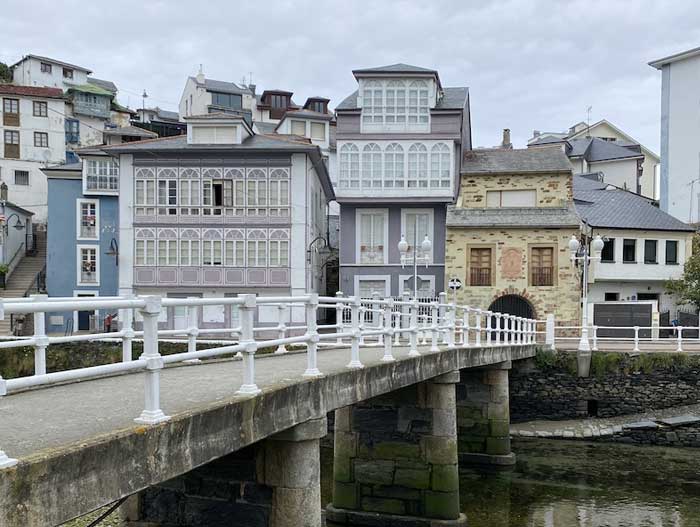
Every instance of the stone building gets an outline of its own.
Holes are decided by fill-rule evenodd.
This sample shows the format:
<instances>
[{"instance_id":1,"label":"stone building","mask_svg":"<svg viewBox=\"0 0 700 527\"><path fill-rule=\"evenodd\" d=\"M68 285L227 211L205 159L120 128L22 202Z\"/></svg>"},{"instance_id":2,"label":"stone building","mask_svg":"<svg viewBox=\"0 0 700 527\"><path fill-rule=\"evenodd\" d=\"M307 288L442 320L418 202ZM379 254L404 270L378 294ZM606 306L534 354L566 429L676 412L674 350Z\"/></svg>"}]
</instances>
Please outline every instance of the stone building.
<instances>
[{"instance_id":1,"label":"stone building","mask_svg":"<svg viewBox=\"0 0 700 527\"><path fill-rule=\"evenodd\" d=\"M448 206L446 244L445 281L457 276L464 285L457 294L458 301L476 307L541 319L548 313L556 312L558 321L578 323L580 312L580 284L569 258L568 241L572 235L580 236L580 223L573 204L572 167L566 155L559 145L534 149L504 149L474 150L466 153L462 163L460 192L455 206Z\"/></svg>"}]
</instances>

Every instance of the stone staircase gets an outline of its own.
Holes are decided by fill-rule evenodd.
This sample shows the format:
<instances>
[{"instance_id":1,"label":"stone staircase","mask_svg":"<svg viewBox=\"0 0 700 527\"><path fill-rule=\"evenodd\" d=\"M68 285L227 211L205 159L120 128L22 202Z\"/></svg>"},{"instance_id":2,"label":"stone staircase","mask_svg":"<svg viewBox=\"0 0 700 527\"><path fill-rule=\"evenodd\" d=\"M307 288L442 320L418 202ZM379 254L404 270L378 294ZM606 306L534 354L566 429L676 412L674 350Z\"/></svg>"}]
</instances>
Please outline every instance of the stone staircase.
<instances>
[{"instance_id":1,"label":"stone staircase","mask_svg":"<svg viewBox=\"0 0 700 527\"><path fill-rule=\"evenodd\" d=\"M6 286L4 290L0 289L0 296L4 298L19 298L24 296L26 291L33 283L38 273L43 269L46 264L46 232L38 232L35 234L36 254L32 256L24 256L20 261L6 281ZM0 335L11 335L10 318L8 315L5 320L0 320ZM34 292L36 292L36 284L34 284Z\"/></svg>"}]
</instances>

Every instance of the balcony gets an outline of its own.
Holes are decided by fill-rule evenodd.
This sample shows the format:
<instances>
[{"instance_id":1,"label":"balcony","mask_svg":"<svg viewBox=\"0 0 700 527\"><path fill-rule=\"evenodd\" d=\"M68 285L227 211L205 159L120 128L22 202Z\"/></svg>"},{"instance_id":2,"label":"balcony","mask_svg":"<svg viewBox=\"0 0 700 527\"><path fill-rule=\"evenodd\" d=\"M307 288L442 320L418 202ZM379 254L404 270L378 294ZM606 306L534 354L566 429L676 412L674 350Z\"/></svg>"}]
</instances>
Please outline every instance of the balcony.
<instances>
[{"instance_id":1,"label":"balcony","mask_svg":"<svg viewBox=\"0 0 700 527\"><path fill-rule=\"evenodd\" d=\"M119 177L114 175L107 176L103 175L86 175L86 190L91 191L112 191L117 192L119 189Z\"/></svg>"},{"instance_id":2,"label":"balcony","mask_svg":"<svg viewBox=\"0 0 700 527\"><path fill-rule=\"evenodd\" d=\"M531 270L531 282L532 286L554 286L554 273L552 267L533 267Z\"/></svg>"},{"instance_id":3,"label":"balcony","mask_svg":"<svg viewBox=\"0 0 700 527\"><path fill-rule=\"evenodd\" d=\"M491 286L491 268L484 268L472 267L470 270L470 286Z\"/></svg>"}]
</instances>

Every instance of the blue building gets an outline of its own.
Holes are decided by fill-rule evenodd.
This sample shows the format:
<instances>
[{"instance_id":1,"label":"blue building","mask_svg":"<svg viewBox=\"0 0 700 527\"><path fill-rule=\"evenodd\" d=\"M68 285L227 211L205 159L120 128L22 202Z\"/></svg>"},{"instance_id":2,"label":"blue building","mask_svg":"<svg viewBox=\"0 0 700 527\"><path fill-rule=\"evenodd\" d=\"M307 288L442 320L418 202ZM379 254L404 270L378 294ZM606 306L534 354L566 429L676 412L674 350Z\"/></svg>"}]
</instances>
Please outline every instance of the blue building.
<instances>
[{"instance_id":1,"label":"blue building","mask_svg":"<svg viewBox=\"0 0 700 527\"><path fill-rule=\"evenodd\" d=\"M50 167L43 169L48 181L47 273L46 279L48 295L55 297L86 296L115 296L118 289L118 199L119 185L118 168L114 159L97 150L82 150L80 154L80 162ZM104 319L114 314L91 311L50 313L46 322L48 332L59 332L104 329Z\"/></svg>"}]
</instances>

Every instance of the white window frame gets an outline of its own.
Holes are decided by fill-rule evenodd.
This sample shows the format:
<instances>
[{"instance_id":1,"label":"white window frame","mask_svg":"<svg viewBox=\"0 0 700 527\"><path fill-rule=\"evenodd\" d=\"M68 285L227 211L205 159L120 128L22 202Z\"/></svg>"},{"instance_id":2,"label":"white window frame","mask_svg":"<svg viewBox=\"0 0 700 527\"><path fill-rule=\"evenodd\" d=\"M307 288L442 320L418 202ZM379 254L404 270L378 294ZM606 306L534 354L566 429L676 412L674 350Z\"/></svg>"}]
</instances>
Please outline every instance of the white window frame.
<instances>
[{"instance_id":1,"label":"white window frame","mask_svg":"<svg viewBox=\"0 0 700 527\"><path fill-rule=\"evenodd\" d=\"M290 245L288 239L268 239L268 267L275 268L286 268L290 267ZM286 247L286 263L282 263L281 259L282 247Z\"/></svg>"},{"instance_id":2,"label":"white window frame","mask_svg":"<svg viewBox=\"0 0 700 527\"><path fill-rule=\"evenodd\" d=\"M136 238L134 242L134 266L145 267L152 267L156 266L157 262L157 247L155 238ZM143 252L143 262L139 264L138 257L138 242L143 242L144 251ZM153 260L149 262L148 251L148 247L150 244L152 247Z\"/></svg>"},{"instance_id":3,"label":"white window frame","mask_svg":"<svg viewBox=\"0 0 700 527\"><path fill-rule=\"evenodd\" d=\"M158 215L164 216L173 215L177 215L178 209L179 187L177 179L170 178L166 179L158 179L156 186L156 202L158 211ZM161 197L161 183L165 184L165 202L162 202ZM170 203L173 196L174 191L174 203Z\"/></svg>"},{"instance_id":4,"label":"white window frame","mask_svg":"<svg viewBox=\"0 0 700 527\"><path fill-rule=\"evenodd\" d=\"M388 262L388 254L389 250L388 246L389 240L388 234L389 212L389 208L364 208L355 210L355 243L356 247L355 262L359 264L361 263L361 217L365 214L382 214L384 217L384 245L382 262L377 264L363 264L366 265L386 265Z\"/></svg>"},{"instance_id":5,"label":"white window frame","mask_svg":"<svg viewBox=\"0 0 700 527\"><path fill-rule=\"evenodd\" d=\"M405 283L413 279L413 275L405 274L401 274L399 277L399 296L401 296L405 290L409 290L412 297L413 290L405 287ZM435 275L424 275L418 274L418 278L423 281L426 281L430 283L432 294L428 297L436 297L437 295L435 284ZM419 297L420 298L429 298L427 297ZM420 296L420 290L419 293Z\"/></svg>"},{"instance_id":6,"label":"white window frame","mask_svg":"<svg viewBox=\"0 0 700 527\"><path fill-rule=\"evenodd\" d=\"M434 246L435 242L434 237L435 228L434 219L434 209L430 208L401 208L401 234L407 236L406 240L411 247L413 244L413 239L408 239L407 222L407 214L411 213L420 214L428 214L429 216L428 224L429 226L427 235L432 243L433 241L430 252L430 263L432 264L434 260ZM425 236L418 233L417 239L417 243L421 244ZM412 253L410 253L410 260L412 263Z\"/></svg>"},{"instance_id":7,"label":"white window frame","mask_svg":"<svg viewBox=\"0 0 700 527\"><path fill-rule=\"evenodd\" d=\"M361 178L361 188L366 189L374 188L375 189L381 189L383 184L383 153L381 148L377 143L369 142L362 149L360 174Z\"/></svg>"},{"instance_id":8,"label":"white window frame","mask_svg":"<svg viewBox=\"0 0 700 527\"><path fill-rule=\"evenodd\" d=\"M139 177L134 180L134 198L135 214L138 215L154 216L156 214L157 192L156 177L147 178ZM143 183L143 199L139 201L138 188L139 183ZM152 187L152 195L150 201L148 187L150 184Z\"/></svg>"},{"instance_id":9,"label":"white window frame","mask_svg":"<svg viewBox=\"0 0 700 527\"><path fill-rule=\"evenodd\" d=\"M502 208L506 209L529 208L537 207L538 201L538 194L537 189L531 189L497 189L487 190L485 194L485 203L484 201L485 208ZM534 195L534 205L525 206L521 205L516 206L508 205L503 205L503 196L513 192L525 192ZM499 194L499 205L496 207L488 206L489 194Z\"/></svg>"},{"instance_id":10,"label":"white window frame","mask_svg":"<svg viewBox=\"0 0 700 527\"><path fill-rule=\"evenodd\" d=\"M452 157L452 151L448 144L440 142L433 145L430 150L429 173L429 188L434 189L445 189L451 187L452 166L453 162ZM447 156L447 166L443 166L443 156ZM442 174L444 170L447 170L447 176L444 178Z\"/></svg>"},{"instance_id":11,"label":"white window frame","mask_svg":"<svg viewBox=\"0 0 700 527\"><path fill-rule=\"evenodd\" d=\"M293 135L299 135L304 137L308 137L307 128L307 123L305 120L291 119L290 120L290 134ZM304 133L300 134L295 133L294 128L295 125L299 125L301 124L304 128Z\"/></svg>"},{"instance_id":12,"label":"white window frame","mask_svg":"<svg viewBox=\"0 0 700 527\"><path fill-rule=\"evenodd\" d=\"M342 188L357 189L361 189L361 168L360 149L357 144L351 143L344 143L339 150L339 172L338 176L339 186Z\"/></svg>"},{"instance_id":13,"label":"white window frame","mask_svg":"<svg viewBox=\"0 0 700 527\"><path fill-rule=\"evenodd\" d=\"M384 281L385 285L384 297L391 297L391 275L369 275L364 274L360 275L354 275L354 292L356 296L359 295L361 281Z\"/></svg>"},{"instance_id":14,"label":"white window frame","mask_svg":"<svg viewBox=\"0 0 700 527\"><path fill-rule=\"evenodd\" d=\"M87 157L84 162L83 175L83 192L86 194L119 194L119 167L116 161L110 157L105 158L101 157L97 158L91 157ZM88 182L94 178L94 188L90 188ZM106 184L106 186L100 185L101 178ZM91 166L95 170L91 173ZM135 178L142 181L144 178ZM134 182L134 192L136 187Z\"/></svg>"},{"instance_id":15,"label":"white window frame","mask_svg":"<svg viewBox=\"0 0 700 527\"><path fill-rule=\"evenodd\" d=\"M76 240L88 240L92 241L100 239L100 210L99 206L100 204L99 200L93 199L76 199ZM95 205L95 237L82 236L82 208L83 204Z\"/></svg>"},{"instance_id":16,"label":"white window frame","mask_svg":"<svg viewBox=\"0 0 700 527\"><path fill-rule=\"evenodd\" d=\"M204 267L223 267L224 263L224 241L222 237L217 239L205 239L201 240L201 265ZM220 263L215 263L216 259L215 256L216 252L215 247L218 242L220 249ZM205 262L205 257L208 257L210 263Z\"/></svg>"},{"instance_id":17,"label":"white window frame","mask_svg":"<svg viewBox=\"0 0 700 527\"><path fill-rule=\"evenodd\" d=\"M325 141L327 136L326 127L326 122L320 121L310 121L309 124L309 135L310 139L318 141ZM315 137L313 132L314 126L319 127L320 125L323 134L319 137Z\"/></svg>"},{"instance_id":18,"label":"white window frame","mask_svg":"<svg viewBox=\"0 0 700 527\"><path fill-rule=\"evenodd\" d=\"M169 267L178 266L179 262L179 243L177 238L164 238L157 240L156 249L156 265L160 267ZM161 263L161 246L165 246L165 263ZM175 249L174 261L172 261L171 254L171 246L174 245Z\"/></svg>"},{"instance_id":19,"label":"white window frame","mask_svg":"<svg viewBox=\"0 0 700 527\"><path fill-rule=\"evenodd\" d=\"M197 239L181 238L177 240L178 244L178 249L179 267L199 267L201 263L201 240ZM198 262L194 263L192 262L193 244L196 245L195 253ZM187 254L185 258L183 258L183 254Z\"/></svg>"},{"instance_id":20,"label":"white window frame","mask_svg":"<svg viewBox=\"0 0 700 527\"><path fill-rule=\"evenodd\" d=\"M76 255L77 269L76 284L79 286L100 286L100 246L97 244L78 244L76 247ZM95 251L95 269L96 281L92 282L82 282L82 251L85 249L90 249Z\"/></svg>"}]
</instances>

